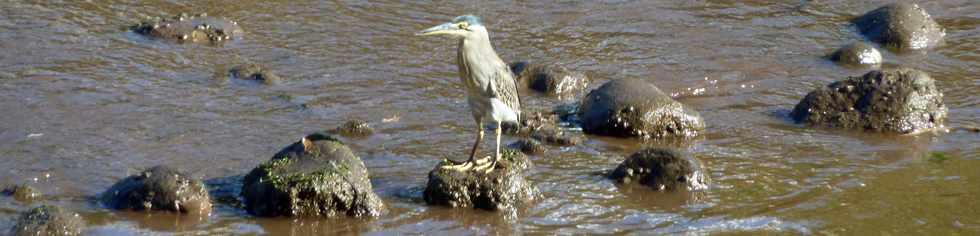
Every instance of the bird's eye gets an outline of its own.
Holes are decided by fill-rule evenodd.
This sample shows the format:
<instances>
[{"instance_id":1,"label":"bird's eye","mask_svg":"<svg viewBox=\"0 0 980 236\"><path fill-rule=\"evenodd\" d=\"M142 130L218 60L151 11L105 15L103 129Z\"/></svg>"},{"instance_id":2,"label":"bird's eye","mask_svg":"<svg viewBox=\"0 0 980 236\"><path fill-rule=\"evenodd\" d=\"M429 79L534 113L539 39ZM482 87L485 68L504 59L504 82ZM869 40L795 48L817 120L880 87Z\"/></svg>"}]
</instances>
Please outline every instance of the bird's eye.
<instances>
[{"instance_id":1,"label":"bird's eye","mask_svg":"<svg viewBox=\"0 0 980 236\"><path fill-rule=\"evenodd\" d=\"M468 30L468 23L464 22L460 22L458 25L459 28L464 30Z\"/></svg>"}]
</instances>

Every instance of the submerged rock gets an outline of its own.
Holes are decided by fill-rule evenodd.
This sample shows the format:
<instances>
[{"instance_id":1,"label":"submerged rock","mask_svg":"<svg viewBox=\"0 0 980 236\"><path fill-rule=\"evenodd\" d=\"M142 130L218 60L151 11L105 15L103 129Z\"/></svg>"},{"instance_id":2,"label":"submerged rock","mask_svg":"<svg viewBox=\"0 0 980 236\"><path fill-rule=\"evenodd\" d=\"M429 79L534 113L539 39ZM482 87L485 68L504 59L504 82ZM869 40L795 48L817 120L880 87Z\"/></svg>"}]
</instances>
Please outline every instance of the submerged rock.
<instances>
[{"instance_id":1,"label":"submerged rock","mask_svg":"<svg viewBox=\"0 0 980 236\"><path fill-rule=\"evenodd\" d=\"M925 73L917 70L901 68L892 70L872 71L860 77L850 77L844 80L835 82L811 92L797 104L791 113L793 119L804 124L877 131L886 131L902 133L912 133L939 127L946 118L947 109L942 101L943 96L930 77Z\"/></svg>"},{"instance_id":2,"label":"submerged rock","mask_svg":"<svg viewBox=\"0 0 980 236\"><path fill-rule=\"evenodd\" d=\"M116 183L101 195L102 203L108 208L120 210L131 210L144 211L157 210L206 215L210 213L212 207L207 189L201 180L190 179L188 175L169 166L155 166L136 175L130 176Z\"/></svg>"},{"instance_id":3,"label":"submerged rock","mask_svg":"<svg viewBox=\"0 0 980 236\"><path fill-rule=\"evenodd\" d=\"M2 190L2 194L10 196L14 198L14 200L21 202L30 202L35 200L41 197L41 193L34 188L30 186L26 185L13 185L6 188Z\"/></svg>"},{"instance_id":4,"label":"submerged rock","mask_svg":"<svg viewBox=\"0 0 980 236\"><path fill-rule=\"evenodd\" d=\"M257 81L266 84L272 84L277 83L282 80L281 78L272 71L260 65L256 64L246 64L237 66L231 69L229 73L234 78L245 80Z\"/></svg>"},{"instance_id":5,"label":"submerged rock","mask_svg":"<svg viewBox=\"0 0 980 236\"><path fill-rule=\"evenodd\" d=\"M260 216L311 216L330 217L341 215L356 217L381 215L384 210L384 204L373 191L368 172L360 158L353 153L347 146L331 136L319 132L307 136L277 153L272 159L254 169L245 177L242 192L246 209L249 213Z\"/></svg>"},{"instance_id":6,"label":"submerged rock","mask_svg":"<svg viewBox=\"0 0 980 236\"><path fill-rule=\"evenodd\" d=\"M366 121L354 119L346 122L341 126L334 129L333 132L339 134L343 136L352 137L363 137L371 135L374 131Z\"/></svg>"},{"instance_id":7,"label":"submerged rock","mask_svg":"<svg viewBox=\"0 0 980 236\"><path fill-rule=\"evenodd\" d=\"M538 64L533 64L524 61L516 62L510 64L511 69L514 74L518 84L549 95L561 98L574 96L576 92L580 91L587 87L589 81L588 77L581 73L577 73L560 66L549 66Z\"/></svg>"},{"instance_id":8,"label":"submerged rock","mask_svg":"<svg viewBox=\"0 0 980 236\"><path fill-rule=\"evenodd\" d=\"M545 146L538 141L531 139L521 139L507 146L514 149L519 150L523 153L529 155L539 155L543 154L548 150Z\"/></svg>"},{"instance_id":9,"label":"submerged rock","mask_svg":"<svg viewBox=\"0 0 980 236\"><path fill-rule=\"evenodd\" d=\"M480 171L461 171L442 167L453 163L444 161L437 165L433 170L429 172L428 183L423 193L423 198L427 203L435 205L444 205L454 207L474 208L490 210L511 210L518 205L528 203L536 197L537 189L527 181L525 173L530 167L530 162L526 156L517 150L509 149L504 149L495 169L487 173Z\"/></svg>"},{"instance_id":10,"label":"submerged rock","mask_svg":"<svg viewBox=\"0 0 980 236\"><path fill-rule=\"evenodd\" d=\"M927 12L916 4L908 2L899 2L890 4L869 12L853 21L857 26L860 32L873 41L901 50L908 49L920 49L932 47L940 43L945 35L945 31L939 24L935 22Z\"/></svg>"},{"instance_id":11,"label":"submerged rock","mask_svg":"<svg viewBox=\"0 0 980 236\"><path fill-rule=\"evenodd\" d=\"M193 16L185 14L181 14L168 18L150 18L130 27L134 32L148 36L181 42L202 42L217 43L240 37L244 32L237 22L222 18L210 17L204 14Z\"/></svg>"},{"instance_id":12,"label":"submerged rock","mask_svg":"<svg viewBox=\"0 0 980 236\"><path fill-rule=\"evenodd\" d=\"M56 206L42 205L23 213L18 219L16 225L11 229L11 234L17 236L38 235L61 236L80 235L85 223L80 216L75 213L68 211Z\"/></svg>"},{"instance_id":13,"label":"submerged rock","mask_svg":"<svg viewBox=\"0 0 980 236\"><path fill-rule=\"evenodd\" d=\"M696 111L688 109L653 85L644 81L635 79L616 79L608 82L597 89L590 92L583 100L578 110L584 132L594 134L627 137L637 137L646 138L675 136L688 137L697 135L705 126L701 117Z\"/></svg>"},{"instance_id":14,"label":"submerged rock","mask_svg":"<svg viewBox=\"0 0 980 236\"><path fill-rule=\"evenodd\" d=\"M559 115L554 112L542 113L544 112L527 112L521 116L520 124L519 128L511 127L505 127L505 130L509 133L530 137L536 140L550 145L561 146L572 146L577 145L585 139L583 135L565 132L559 124L560 120Z\"/></svg>"},{"instance_id":15,"label":"submerged rock","mask_svg":"<svg viewBox=\"0 0 980 236\"><path fill-rule=\"evenodd\" d=\"M857 66L878 65L882 63L882 56L879 51L869 44L861 42L856 42L845 46L832 53L829 57L831 60L844 65Z\"/></svg>"},{"instance_id":16,"label":"submerged rock","mask_svg":"<svg viewBox=\"0 0 980 236\"><path fill-rule=\"evenodd\" d=\"M685 156L674 150L661 148L649 148L635 153L622 162L608 177L620 183L628 183L635 181L658 190L676 190L680 189L693 190L699 190L707 188L708 178L700 162L692 157Z\"/></svg>"}]
</instances>

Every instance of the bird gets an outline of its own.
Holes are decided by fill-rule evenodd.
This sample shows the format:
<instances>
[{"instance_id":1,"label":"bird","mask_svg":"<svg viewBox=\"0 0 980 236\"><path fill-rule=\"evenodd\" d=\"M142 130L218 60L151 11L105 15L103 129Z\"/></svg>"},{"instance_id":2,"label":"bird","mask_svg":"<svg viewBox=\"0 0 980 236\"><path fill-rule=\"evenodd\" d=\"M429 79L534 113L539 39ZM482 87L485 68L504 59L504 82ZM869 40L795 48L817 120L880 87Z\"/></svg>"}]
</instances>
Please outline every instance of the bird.
<instances>
[{"instance_id":1,"label":"bird","mask_svg":"<svg viewBox=\"0 0 980 236\"><path fill-rule=\"evenodd\" d=\"M478 133L471 150L469 159L461 163L455 162L450 165L444 165L443 168L465 171L473 170L489 172L495 169L498 161L501 157L500 150L502 123L517 124L521 114L521 104L514 76L508 64L503 61L494 50L491 44L488 30L482 23L479 17L472 15L463 15L455 18L450 22L445 23L419 31L416 35L422 36L447 35L458 40L457 61L459 77L466 91L468 105L477 125ZM489 162L484 159L479 160L475 159L478 148L484 137L483 122L488 120L495 122L496 146L495 154Z\"/></svg>"}]
</instances>

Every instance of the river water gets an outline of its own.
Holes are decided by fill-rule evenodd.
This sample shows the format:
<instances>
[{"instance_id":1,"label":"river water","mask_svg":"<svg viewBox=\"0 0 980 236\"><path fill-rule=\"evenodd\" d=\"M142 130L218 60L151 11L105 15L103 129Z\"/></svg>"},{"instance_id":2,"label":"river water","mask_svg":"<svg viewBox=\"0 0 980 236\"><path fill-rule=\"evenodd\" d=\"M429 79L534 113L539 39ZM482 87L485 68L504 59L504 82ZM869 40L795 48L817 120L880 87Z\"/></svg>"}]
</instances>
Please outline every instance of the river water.
<instances>
[{"instance_id":1,"label":"river water","mask_svg":"<svg viewBox=\"0 0 980 236\"><path fill-rule=\"evenodd\" d=\"M980 125L980 1L929 1L920 4L948 31L944 45L929 51L897 54L884 50L885 68L905 66L924 70L935 79L949 109L948 130L905 136L802 127L790 121L787 114L806 92L844 77L861 75L869 69L839 67L821 57L842 45L862 39L848 20L889 1L480 1L425 3L393 1L357 2L327 1L3 1L0 11L0 184L27 184L38 188L45 196L32 204L49 203L78 211L88 224L87 235L163 234L256 234L291 235L347 233L502 234L531 233L592 234L617 233L845 234L980 234L980 135L961 128ZM691 140L640 141L592 136L582 146L553 148L543 155L530 157L535 165L528 178L541 190L542 198L526 209L508 213L426 206L418 196L430 169L444 157L463 158L473 138L473 123L456 73L454 41L448 38L412 36L414 32L464 14L481 15L499 54L505 61L526 60L561 65L594 78L590 89L613 78L640 78L655 84L704 116L707 132ZM255 218L228 204L219 204L209 217L192 217L163 213L112 212L101 207L93 198L116 181L151 165L173 165L207 181L214 195L237 195L237 179L280 149L309 133L334 127L349 119L366 119L377 131L370 137L346 141L367 164L375 190L390 210L378 219L313 219ZM704 162L713 182L708 190L694 193L658 193L642 187L616 185L598 174L613 168L629 154L647 146L674 147ZM143 37L125 29L144 17L172 15L183 12L236 19L245 31L244 38L220 45L182 44ZM266 65L287 79L280 84L266 86L228 78L227 69L249 61ZM0 229L10 229L19 212L32 206L2 196L0 200ZM561 100L525 91L525 108L542 110L579 99Z\"/></svg>"}]
</instances>

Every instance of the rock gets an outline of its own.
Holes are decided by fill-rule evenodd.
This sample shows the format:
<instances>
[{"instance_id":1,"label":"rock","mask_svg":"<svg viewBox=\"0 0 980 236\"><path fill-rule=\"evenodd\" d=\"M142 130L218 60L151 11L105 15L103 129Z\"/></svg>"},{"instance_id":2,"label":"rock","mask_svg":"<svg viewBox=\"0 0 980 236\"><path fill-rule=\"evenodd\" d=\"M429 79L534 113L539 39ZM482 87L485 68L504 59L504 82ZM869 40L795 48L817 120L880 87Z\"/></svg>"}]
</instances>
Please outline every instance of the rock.
<instances>
[{"instance_id":1,"label":"rock","mask_svg":"<svg viewBox=\"0 0 980 236\"><path fill-rule=\"evenodd\" d=\"M539 155L543 154L548 150L545 146L538 141L531 139L522 139L517 141L507 146L514 149L519 150L523 153L529 155Z\"/></svg>"},{"instance_id":2,"label":"rock","mask_svg":"<svg viewBox=\"0 0 980 236\"><path fill-rule=\"evenodd\" d=\"M936 23L926 11L914 3L904 2L894 3L881 7L853 20L860 32L873 41L901 50L910 49L920 49L933 47L940 43L945 35L945 31L940 25Z\"/></svg>"},{"instance_id":3,"label":"rock","mask_svg":"<svg viewBox=\"0 0 980 236\"><path fill-rule=\"evenodd\" d=\"M584 139L584 135L577 135L565 132L559 124L560 120L558 112L527 112L521 117L519 126L511 125L505 125L503 130L507 133L530 137L536 140L550 145L563 146L573 146L581 143Z\"/></svg>"},{"instance_id":4,"label":"rock","mask_svg":"<svg viewBox=\"0 0 980 236\"><path fill-rule=\"evenodd\" d=\"M368 123L362 120L355 119L348 121L341 126L334 129L333 132L339 134L343 136L352 137L361 137L370 136L374 131L374 129L370 127Z\"/></svg>"},{"instance_id":5,"label":"rock","mask_svg":"<svg viewBox=\"0 0 980 236\"><path fill-rule=\"evenodd\" d=\"M467 208L471 207L479 209L494 210L512 210L520 204L530 203L536 196L538 190L527 181L525 171L530 168L530 162L526 156L517 150L509 149L504 149L496 168L488 173L480 171L463 171L442 168L451 164L448 160L442 162L429 172L428 183L423 193L423 198L428 204Z\"/></svg>"},{"instance_id":6,"label":"rock","mask_svg":"<svg viewBox=\"0 0 980 236\"><path fill-rule=\"evenodd\" d=\"M6 188L2 190L2 194L13 197L15 201L24 202L30 202L36 200L41 197L41 193L32 187L27 185L14 185Z\"/></svg>"},{"instance_id":7,"label":"rock","mask_svg":"<svg viewBox=\"0 0 980 236\"><path fill-rule=\"evenodd\" d=\"M118 182L101 195L102 204L111 209L124 210L149 211L153 210L168 211L204 215L210 214L212 206L208 192L202 181L195 179L190 179L187 174L168 166L155 166L136 175L130 176Z\"/></svg>"},{"instance_id":8,"label":"rock","mask_svg":"<svg viewBox=\"0 0 980 236\"><path fill-rule=\"evenodd\" d=\"M649 186L657 190L676 190L680 189L693 190L707 189L708 178L700 162L692 157L687 157L672 149L658 148L649 148L635 153L622 162L608 177L620 183L629 183L635 180L644 185Z\"/></svg>"},{"instance_id":9,"label":"rock","mask_svg":"<svg viewBox=\"0 0 980 236\"><path fill-rule=\"evenodd\" d=\"M854 129L895 132L906 134L940 127L946 118L947 110L942 101L942 94L935 85L933 80L926 73L912 69L900 68L902 69L871 71L860 77L850 77L844 80L835 82L811 92L797 104L790 114L794 120L805 124Z\"/></svg>"},{"instance_id":10,"label":"rock","mask_svg":"<svg viewBox=\"0 0 980 236\"><path fill-rule=\"evenodd\" d=\"M244 32L237 22L222 18L210 17L204 14L194 16L190 16L186 14L181 14L168 18L149 18L129 28L137 33L148 36L181 42L196 42L219 43L235 38L240 38Z\"/></svg>"},{"instance_id":11,"label":"rock","mask_svg":"<svg viewBox=\"0 0 980 236\"><path fill-rule=\"evenodd\" d=\"M589 81L588 77L581 73L576 73L560 66L547 66L539 64L532 64L524 61L516 62L510 64L511 69L514 74L518 84L549 95L561 98L567 98L574 97L575 94L587 87Z\"/></svg>"},{"instance_id":12,"label":"rock","mask_svg":"<svg viewBox=\"0 0 980 236\"><path fill-rule=\"evenodd\" d=\"M697 112L686 108L653 85L644 81L635 79L617 79L606 83L599 88L590 92L583 100L578 110L584 132L594 134L627 137L639 137L643 138L677 136L684 137L694 136L705 128L704 122Z\"/></svg>"},{"instance_id":13,"label":"rock","mask_svg":"<svg viewBox=\"0 0 980 236\"><path fill-rule=\"evenodd\" d=\"M42 205L23 213L18 219L16 224L11 231L12 235L20 236L35 235L47 235L51 236L60 235L80 235L85 224L81 217L75 213L68 211L56 206Z\"/></svg>"},{"instance_id":14,"label":"rock","mask_svg":"<svg viewBox=\"0 0 980 236\"><path fill-rule=\"evenodd\" d=\"M854 66L880 65L882 62L882 55L872 46L866 43L860 42L856 42L845 46L832 53L829 57L831 60L841 64Z\"/></svg>"},{"instance_id":15,"label":"rock","mask_svg":"<svg viewBox=\"0 0 980 236\"><path fill-rule=\"evenodd\" d=\"M244 65L240 65L233 68L229 72L233 78L245 80L257 81L266 84L272 84L277 83L283 79L270 70L260 65L256 64L246 64Z\"/></svg>"},{"instance_id":16,"label":"rock","mask_svg":"<svg viewBox=\"0 0 980 236\"><path fill-rule=\"evenodd\" d=\"M361 159L357 156L345 145L329 135L321 133L314 133L280 151L267 162L254 169L245 177L242 192L246 209L249 213L259 216L307 216L330 217L341 215L356 217L381 215L385 209L384 204L374 192L369 179L369 174Z\"/></svg>"}]
</instances>

